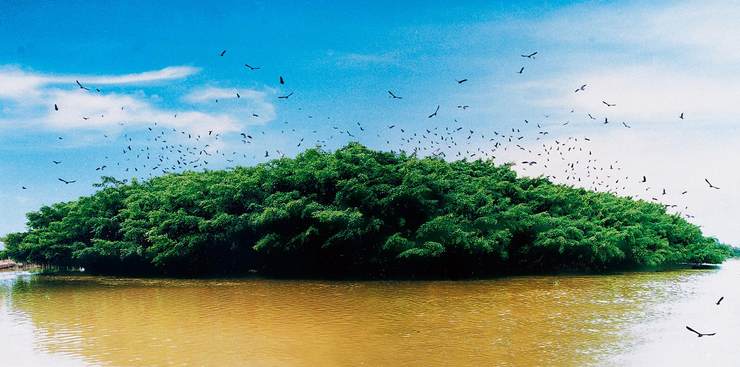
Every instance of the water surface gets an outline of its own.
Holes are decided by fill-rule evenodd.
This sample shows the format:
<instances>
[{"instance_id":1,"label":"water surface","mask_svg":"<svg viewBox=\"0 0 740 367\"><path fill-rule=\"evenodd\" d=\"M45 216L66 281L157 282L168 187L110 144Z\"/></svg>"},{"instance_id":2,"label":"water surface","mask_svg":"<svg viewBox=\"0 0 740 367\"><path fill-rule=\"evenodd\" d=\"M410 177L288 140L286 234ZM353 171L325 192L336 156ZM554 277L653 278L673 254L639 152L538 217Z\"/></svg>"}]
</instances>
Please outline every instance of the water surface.
<instances>
[{"instance_id":1,"label":"water surface","mask_svg":"<svg viewBox=\"0 0 740 367\"><path fill-rule=\"evenodd\" d=\"M160 366L474 366L691 365L697 363L728 365L740 360L740 295L737 290L740 279L740 261L730 261L718 270L688 270L593 276L535 276L473 281L363 282L260 280L156 280L82 276L33 276L22 273L0 273L0 355L7 366ZM716 337L695 338L683 328L687 323L698 329L718 332ZM720 307L713 304L722 294L726 298Z\"/></svg>"}]
</instances>

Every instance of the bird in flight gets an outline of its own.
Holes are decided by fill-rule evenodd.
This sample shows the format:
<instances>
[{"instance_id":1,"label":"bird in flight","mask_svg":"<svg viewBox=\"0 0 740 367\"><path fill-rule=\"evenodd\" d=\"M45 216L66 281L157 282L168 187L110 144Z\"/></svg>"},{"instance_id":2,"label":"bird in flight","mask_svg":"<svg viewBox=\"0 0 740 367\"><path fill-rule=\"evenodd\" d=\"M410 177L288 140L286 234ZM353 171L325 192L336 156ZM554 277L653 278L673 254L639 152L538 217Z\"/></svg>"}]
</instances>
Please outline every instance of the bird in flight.
<instances>
[{"instance_id":1,"label":"bird in flight","mask_svg":"<svg viewBox=\"0 0 740 367\"><path fill-rule=\"evenodd\" d=\"M684 113L682 112L679 117L679 118L683 120L684 118Z\"/></svg>"},{"instance_id":2,"label":"bird in flight","mask_svg":"<svg viewBox=\"0 0 740 367\"><path fill-rule=\"evenodd\" d=\"M709 179L704 178L706 179L704 179L707 184L708 184L710 188L719 189L721 188L715 186L710 183L711 182L707 180Z\"/></svg>"},{"instance_id":3,"label":"bird in flight","mask_svg":"<svg viewBox=\"0 0 740 367\"><path fill-rule=\"evenodd\" d=\"M75 183L76 181L74 180L68 181L61 178L58 178L59 181L63 182L63 183L68 185L69 184Z\"/></svg>"},{"instance_id":4,"label":"bird in flight","mask_svg":"<svg viewBox=\"0 0 740 367\"><path fill-rule=\"evenodd\" d=\"M520 74L522 74L524 69L523 65L520 70L517 72Z\"/></svg>"},{"instance_id":5,"label":"bird in flight","mask_svg":"<svg viewBox=\"0 0 740 367\"><path fill-rule=\"evenodd\" d=\"M250 69L251 70L258 70L261 68L259 67L254 67L248 64L244 64L245 66L246 67Z\"/></svg>"},{"instance_id":6,"label":"bird in flight","mask_svg":"<svg viewBox=\"0 0 740 367\"><path fill-rule=\"evenodd\" d=\"M698 335L696 336L698 337L709 336L713 336L717 334L715 333L701 333L688 326L686 326L686 329Z\"/></svg>"},{"instance_id":7,"label":"bird in flight","mask_svg":"<svg viewBox=\"0 0 740 367\"><path fill-rule=\"evenodd\" d=\"M389 90L390 91L387 91L391 98L392 97L394 99L402 99L403 97L398 96L393 93L393 92Z\"/></svg>"},{"instance_id":8,"label":"bird in flight","mask_svg":"<svg viewBox=\"0 0 740 367\"><path fill-rule=\"evenodd\" d=\"M588 116L590 119L594 120L597 118L593 117L589 112Z\"/></svg>"},{"instance_id":9,"label":"bird in flight","mask_svg":"<svg viewBox=\"0 0 740 367\"><path fill-rule=\"evenodd\" d=\"M605 102L607 101L603 101L601 102L607 106L607 107L611 107L616 106L616 104L612 104Z\"/></svg>"},{"instance_id":10,"label":"bird in flight","mask_svg":"<svg viewBox=\"0 0 740 367\"><path fill-rule=\"evenodd\" d=\"M54 107L55 111L59 111L59 109L57 105L58 104L54 104Z\"/></svg>"},{"instance_id":11,"label":"bird in flight","mask_svg":"<svg viewBox=\"0 0 740 367\"><path fill-rule=\"evenodd\" d=\"M622 121L623 126L627 128L631 128L632 127L627 124L628 123L623 122Z\"/></svg>"},{"instance_id":12,"label":"bird in flight","mask_svg":"<svg viewBox=\"0 0 740 367\"><path fill-rule=\"evenodd\" d=\"M717 300L716 305L721 305L719 304L723 301L724 297L722 297L724 296L720 297L718 301Z\"/></svg>"},{"instance_id":13,"label":"bird in flight","mask_svg":"<svg viewBox=\"0 0 740 367\"><path fill-rule=\"evenodd\" d=\"M428 116L428 118L431 118L437 116L437 114L440 108L440 106L438 105L433 113Z\"/></svg>"},{"instance_id":14,"label":"bird in flight","mask_svg":"<svg viewBox=\"0 0 740 367\"><path fill-rule=\"evenodd\" d=\"M294 92L290 92L289 94L281 96L278 96L279 99L287 99L294 94Z\"/></svg>"},{"instance_id":15,"label":"bird in flight","mask_svg":"<svg viewBox=\"0 0 740 367\"><path fill-rule=\"evenodd\" d=\"M87 90L89 91L89 88L85 87L77 80L75 80L76 84L78 85L80 89Z\"/></svg>"},{"instance_id":16,"label":"bird in flight","mask_svg":"<svg viewBox=\"0 0 740 367\"><path fill-rule=\"evenodd\" d=\"M539 53L536 50L535 52L525 55L521 55L521 57L530 58L530 59L534 59L534 56Z\"/></svg>"},{"instance_id":17,"label":"bird in flight","mask_svg":"<svg viewBox=\"0 0 740 367\"><path fill-rule=\"evenodd\" d=\"M227 50L223 50L220 54L220 56L224 56Z\"/></svg>"},{"instance_id":18,"label":"bird in flight","mask_svg":"<svg viewBox=\"0 0 740 367\"><path fill-rule=\"evenodd\" d=\"M52 162L56 165L63 163L61 161L57 161L53 160Z\"/></svg>"},{"instance_id":19,"label":"bird in flight","mask_svg":"<svg viewBox=\"0 0 740 367\"><path fill-rule=\"evenodd\" d=\"M587 85L588 84L584 84L582 85L574 91L576 92L576 93L580 91L585 91L585 89Z\"/></svg>"},{"instance_id":20,"label":"bird in flight","mask_svg":"<svg viewBox=\"0 0 740 367\"><path fill-rule=\"evenodd\" d=\"M647 181L646 176L643 176L642 183L646 183Z\"/></svg>"},{"instance_id":21,"label":"bird in flight","mask_svg":"<svg viewBox=\"0 0 740 367\"><path fill-rule=\"evenodd\" d=\"M279 82L281 85L285 84L284 78L281 76L279 78Z\"/></svg>"},{"instance_id":22,"label":"bird in flight","mask_svg":"<svg viewBox=\"0 0 740 367\"><path fill-rule=\"evenodd\" d=\"M466 77L465 79L457 80L456 80L458 84L461 84L469 80Z\"/></svg>"}]
</instances>

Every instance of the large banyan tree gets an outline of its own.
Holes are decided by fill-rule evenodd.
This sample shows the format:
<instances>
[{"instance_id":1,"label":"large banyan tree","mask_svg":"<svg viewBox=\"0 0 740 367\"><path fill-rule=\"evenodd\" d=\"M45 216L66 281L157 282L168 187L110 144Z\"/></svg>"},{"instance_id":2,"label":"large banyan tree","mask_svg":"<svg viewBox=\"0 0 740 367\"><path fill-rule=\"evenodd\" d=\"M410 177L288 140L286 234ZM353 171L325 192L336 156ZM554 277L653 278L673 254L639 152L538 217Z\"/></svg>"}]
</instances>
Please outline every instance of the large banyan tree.
<instances>
[{"instance_id":1,"label":"large banyan tree","mask_svg":"<svg viewBox=\"0 0 740 367\"><path fill-rule=\"evenodd\" d=\"M543 178L519 178L509 166L498 166L486 161L448 161L371 150L355 143L334 152L310 149L293 159L285 158L254 166L220 171L174 173L142 182L124 183L105 177L94 195L45 207L28 215L27 232L6 235L7 255L19 261L61 267L82 267L94 273L194 275L237 274L255 270L263 274L298 276L436 276L455 277L555 271L598 271L688 263L719 263L731 254L728 247L702 235L699 228L676 215L668 214L662 205L554 184Z\"/></svg>"}]
</instances>

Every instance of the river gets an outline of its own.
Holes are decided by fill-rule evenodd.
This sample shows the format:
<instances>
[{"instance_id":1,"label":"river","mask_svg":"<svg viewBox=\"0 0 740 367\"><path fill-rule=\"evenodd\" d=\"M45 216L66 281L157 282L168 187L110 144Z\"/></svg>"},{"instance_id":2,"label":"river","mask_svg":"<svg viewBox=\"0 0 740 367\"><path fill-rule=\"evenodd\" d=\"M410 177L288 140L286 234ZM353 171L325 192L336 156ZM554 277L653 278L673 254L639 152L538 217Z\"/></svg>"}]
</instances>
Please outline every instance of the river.
<instances>
[{"instance_id":1,"label":"river","mask_svg":"<svg viewBox=\"0 0 740 367\"><path fill-rule=\"evenodd\" d=\"M0 273L0 362L5 366L432 366L637 366L660 365L687 366L699 363L719 366L740 364L740 260L730 260L719 269L629 273L616 275L534 276L465 281L333 281L248 279L204 280L141 279L83 276L37 276L24 273ZM717 336L698 338L684 329L687 324L701 331L717 332ZM714 304L721 295L726 298L720 306Z\"/></svg>"}]
</instances>

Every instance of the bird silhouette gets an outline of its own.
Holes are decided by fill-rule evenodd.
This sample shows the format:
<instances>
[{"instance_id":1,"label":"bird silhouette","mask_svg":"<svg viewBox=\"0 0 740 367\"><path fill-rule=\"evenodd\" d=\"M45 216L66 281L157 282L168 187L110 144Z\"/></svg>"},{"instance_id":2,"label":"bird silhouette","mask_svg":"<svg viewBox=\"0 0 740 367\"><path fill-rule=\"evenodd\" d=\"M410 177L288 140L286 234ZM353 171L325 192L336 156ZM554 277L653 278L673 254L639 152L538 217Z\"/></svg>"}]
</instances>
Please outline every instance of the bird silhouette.
<instances>
[{"instance_id":1,"label":"bird silhouette","mask_svg":"<svg viewBox=\"0 0 740 367\"><path fill-rule=\"evenodd\" d=\"M575 89L575 93L579 92L580 91L585 91L585 89L587 85L588 84L584 84L579 87L580 88Z\"/></svg>"},{"instance_id":2,"label":"bird silhouette","mask_svg":"<svg viewBox=\"0 0 740 367\"><path fill-rule=\"evenodd\" d=\"M224 56L227 50L223 50L220 54L220 56Z\"/></svg>"},{"instance_id":3,"label":"bird silhouette","mask_svg":"<svg viewBox=\"0 0 740 367\"><path fill-rule=\"evenodd\" d=\"M461 84L469 80L466 77L465 79L457 80L455 81L459 84Z\"/></svg>"},{"instance_id":4,"label":"bird silhouette","mask_svg":"<svg viewBox=\"0 0 740 367\"><path fill-rule=\"evenodd\" d=\"M518 74L522 74L524 69L523 65L520 70L519 69Z\"/></svg>"},{"instance_id":5,"label":"bird silhouette","mask_svg":"<svg viewBox=\"0 0 740 367\"><path fill-rule=\"evenodd\" d=\"M398 96L393 93L392 91L388 90L387 92L391 98L396 99L402 99L403 97Z\"/></svg>"},{"instance_id":6,"label":"bird silhouette","mask_svg":"<svg viewBox=\"0 0 740 367\"><path fill-rule=\"evenodd\" d=\"M287 99L294 94L294 92L290 92L289 94L281 96L278 96L279 99Z\"/></svg>"},{"instance_id":7,"label":"bird silhouette","mask_svg":"<svg viewBox=\"0 0 740 367\"><path fill-rule=\"evenodd\" d=\"M713 336L717 334L715 333L701 333L688 326L686 326L686 329L698 335L696 336L698 337L709 336Z\"/></svg>"},{"instance_id":8,"label":"bird silhouette","mask_svg":"<svg viewBox=\"0 0 740 367\"><path fill-rule=\"evenodd\" d=\"M720 297L716 303L716 305L721 305L719 304L723 301L724 297L722 297L724 296Z\"/></svg>"},{"instance_id":9,"label":"bird silhouette","mask_svg":"<svg viewBox=\"0 0 740 367\"><path fill-rule=\"evenodd\" d=\"M75 80L76 84L78 85L80 89L87 90L89 91L89 88L85 87L77 80Z\"/></svg>"},{"instance_id":10,"label":"bird silhouette","mask_svg":"<svg viewBox=\"0 0 740 367\"><path fill-rule=\"evenodd\" d=\"M57 179L67 185L70 184L77 182L74 180L70 180L72 181L65 180L61 178L59 178Z\"/></svg>"},{"instance_id":11,"label":"bird silhouette","mask_svg":"<svg viewBox=\"0 0 740 367\"><path fill-rule=\"evenodd\" d=\"M605 101L602 101L602 103L606 105L608 107L613 107L617 105L615 104L611 104Z\"/></svg>"},{"instance_id":12,"label":"bird silhouette","mask_svg":"<svg viewBox=\"0 0 740 367\"><path fill-rule=\"evenodd\" d=\"M539 53L536 50L535 52L525 55L521 55L521 57L530 58L530 59L534 59L534 56Z\"/></svg>"},{"instance_id":13,"label":"bird silhouette","mask_svg":"<svg viewBox=\"0 0 740 367\"><path fill-rule=\"evenodd\" d=\"M428 118L431 118L437 116L437 114L440 108L440 106L438 105L433 113L428 116Z\"/></svg>"},{"instance_id":14,"label":"bird silhouette","mask_svg":"<svg viewBox=\"0 0 740 367\"><path fill-rule=\"evenodd\" d=\"M243 65L251 70L258 70L262 68L259 67L255 67L248 64L245 64Z\"/></svg>"},{"instance_id":15,"label":"bird silhouette","mask_svg":"<svg viewBox=\"0 0 740 367\"><path fill-rule=\"evenodd\" d=\"M704 178L706 179L704 179L707 184L708 184L710 188L719 189L720 189L720 188L713 185L711 183L708 179Z\"/></svg>"},{"instance_id":16,"label":"bird silhouette","mask_svg":"<svg viewBox=\"0 0 740 367\"><path fill-rule=\"evenodd\" d=\"M285 83L284 79L281 75L279 78L279 83L282 85L286 84Z\"/></svg>"}]
</instances>

